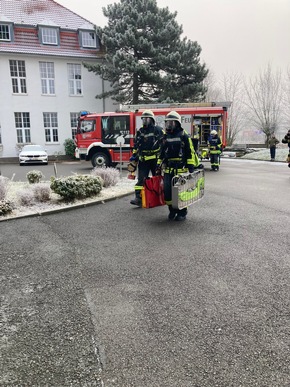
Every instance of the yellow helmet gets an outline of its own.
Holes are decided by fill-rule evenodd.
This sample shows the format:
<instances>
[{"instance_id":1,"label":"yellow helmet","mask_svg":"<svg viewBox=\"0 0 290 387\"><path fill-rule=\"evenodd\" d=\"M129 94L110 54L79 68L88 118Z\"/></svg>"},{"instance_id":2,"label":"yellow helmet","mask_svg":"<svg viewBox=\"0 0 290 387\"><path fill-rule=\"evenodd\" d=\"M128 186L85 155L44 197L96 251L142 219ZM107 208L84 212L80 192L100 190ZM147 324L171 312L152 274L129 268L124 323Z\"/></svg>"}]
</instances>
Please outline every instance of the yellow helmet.
<instances>
[{"instance_id":1,"label":"yellow helmet","mask_svg":"<svg viewBox=\"0 0 290 387\"><path fill-rule=\"evenodd\" d=\"M176 121L180 123L181 125L181 117L177 112L173 111L172 111L168 113L165 118L165 121Z\"/></svg>"}]
</instances>

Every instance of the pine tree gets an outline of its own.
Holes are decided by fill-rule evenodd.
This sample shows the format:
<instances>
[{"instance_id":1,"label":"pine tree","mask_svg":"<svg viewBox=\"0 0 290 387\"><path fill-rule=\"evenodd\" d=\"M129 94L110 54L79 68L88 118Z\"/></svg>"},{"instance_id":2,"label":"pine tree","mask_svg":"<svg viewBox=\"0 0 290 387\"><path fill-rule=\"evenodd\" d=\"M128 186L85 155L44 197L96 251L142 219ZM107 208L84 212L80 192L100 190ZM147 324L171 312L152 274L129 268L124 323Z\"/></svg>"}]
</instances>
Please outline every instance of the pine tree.
<instances>
[{"instance_id":1,"label":"pine tree","mask_svg":"<svg viewBox=\"0 0 290 387\"><path fill-rule=\"evenodd\" d=\"M106 52L104 61L95 65L84 64L88 70L100 75L104 80L109 80L112 90L97 95L96 98L105 98L111 96L116 102L137 104L156 101L161 102L165 100L178 102L195 101L201 100L205 92L203 81L207 74L207 70L204 64L200 64L201 47L197 43L181 37L183 30L176 21L177 12L170 13L168 8L158 8L156 0L120 0L120 2L109 5L103 8L103 13L108 19L108 25L103 28L97 27L97 33Z\"/></svg>"}]
</instances>

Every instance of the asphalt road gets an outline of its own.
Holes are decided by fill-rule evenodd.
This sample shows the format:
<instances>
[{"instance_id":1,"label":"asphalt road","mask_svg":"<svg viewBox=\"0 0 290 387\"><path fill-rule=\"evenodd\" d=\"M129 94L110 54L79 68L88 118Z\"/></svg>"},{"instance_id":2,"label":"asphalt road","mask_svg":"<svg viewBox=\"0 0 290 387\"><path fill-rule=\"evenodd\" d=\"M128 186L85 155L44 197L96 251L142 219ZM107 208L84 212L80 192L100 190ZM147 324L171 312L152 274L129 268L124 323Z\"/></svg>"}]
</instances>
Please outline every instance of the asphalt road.
<instances>
[{"instance_id":1,"label":"asphalt road","mask_svg":"<svg viewBox=\"0 0 290 387\"><path fill-rule=\"evenodd\" d=\"M286 164L236 160L223 160L220 172L206 171L205 198L190 208L186 222L168 222L166 206L147 210L131 207L127 197L90 207L48 216L14 220L0 223L1 279L1 297L0 386L7 386L200 387L258 386L285 387L290 385L289 353L290 349L290 259L289 252L290 208L289 203L290 171Z\"/></svg>"},{"instance_id":2,"label":"asphalt road","mask_svg":"<svg viewBox=\"0 0 290 387\"><path fill-rule=\"evenodd\" d=\"M69 161L65 162L60 162L54 163L50 162L48 165L34 164L24 165L20 166L19 164L10 164L0 163L0 174L16 181L27 181L26 175L29 171L33 170L37 170L42 172L46 180L49 180L51 176L55 176L59 177L72 175L73 173L88 174L93 168L91 162L83 161Z\"/></svg>"}]
</instances>

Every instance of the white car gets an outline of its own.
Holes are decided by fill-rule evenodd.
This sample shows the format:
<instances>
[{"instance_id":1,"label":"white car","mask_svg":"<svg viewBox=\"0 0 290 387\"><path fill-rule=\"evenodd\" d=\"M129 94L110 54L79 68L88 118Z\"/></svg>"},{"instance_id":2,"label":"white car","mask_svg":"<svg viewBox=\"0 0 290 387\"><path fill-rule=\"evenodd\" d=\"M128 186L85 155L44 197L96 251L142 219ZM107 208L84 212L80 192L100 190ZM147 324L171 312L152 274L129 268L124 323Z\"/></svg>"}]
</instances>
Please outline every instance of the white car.
<instances>
[{"instance_id":1,"label":"white car","mask_svg":"<svg viewBox=\"0 0 290 387\"><path fill-rule=\"evenodd\" d=\"M48 155L45 149L40 145L24 145L19 155L19 163L20 165L29 164L43 164L47 165L48 163Z\"/></svg>"}]
</instances>

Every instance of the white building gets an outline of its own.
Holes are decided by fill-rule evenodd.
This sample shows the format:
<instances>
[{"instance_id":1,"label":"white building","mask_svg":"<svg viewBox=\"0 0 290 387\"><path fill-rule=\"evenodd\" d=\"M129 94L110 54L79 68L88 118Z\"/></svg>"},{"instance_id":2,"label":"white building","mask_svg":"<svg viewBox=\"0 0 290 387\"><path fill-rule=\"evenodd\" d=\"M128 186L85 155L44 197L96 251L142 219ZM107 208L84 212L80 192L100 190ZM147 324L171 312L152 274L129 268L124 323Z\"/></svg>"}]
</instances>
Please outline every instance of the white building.
<instances>
[{"instance_id":1,"label":"white building","mask_svg":"<svg viewBox=\"0 0 290 387\"><path fill-rule=\"evenodd\" d=\"M44 145L49 155L64 154L64 141L68 138L72 138L76 130L77 116L82 109L92 112L114 111L113 101L109 99L104 100L96 99L96 95L109 88L108 84L84 67L83 63L95 63L103 58L102 50L93 24L52 0L0 0L0 153L0 157L16 157L23 145L28 143Z\"/></svg>"}]
</instances>

